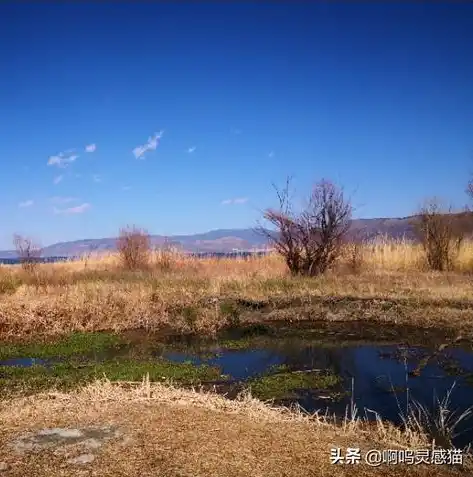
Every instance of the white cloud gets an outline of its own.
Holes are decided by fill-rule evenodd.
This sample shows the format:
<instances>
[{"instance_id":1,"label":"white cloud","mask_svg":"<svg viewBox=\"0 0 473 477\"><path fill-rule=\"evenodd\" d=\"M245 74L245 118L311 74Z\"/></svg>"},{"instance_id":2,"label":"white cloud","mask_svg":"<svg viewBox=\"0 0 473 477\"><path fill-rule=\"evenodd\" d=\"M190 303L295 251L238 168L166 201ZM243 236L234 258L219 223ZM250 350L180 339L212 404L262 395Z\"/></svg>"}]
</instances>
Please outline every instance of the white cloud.
<instances>
[{"instance_id":1,"label":"white cloud","mask_svg":"<svg viewBox=\"0 0 473 477\"><path fill-rule=\"evenodd\" d=\"M93 176L92 174L92 178L94 182L98 183L102 181L101 176L97 174L94 174Z\"/></svg>"},{"instance_id":2,"label":"white cloud","mask_svg":"<svg viewBox=\"0 0 473 477\"><path fill-rule=\"evenodd\" d=\"M47 164L49 166L57 166L61 168L65 168L72 163L79 157L77 154L73 154L73 150L69 150L60 153L57 155L49 156Z\"/></svg>"},{"instance_id":3,"label":"white cloud","mask_svg":"<svg viewBox=\"0 0 473 477\"><path fill-rule=\"evenodd\" d=\"M248 198L244 197L242 198L226 199L221 202L222 205L230 205L243 204L247 202L248 200Z\"/></svg>"},{"instance_id":4,"label":"white cloud","mask_svg":"<svg viewBox=\"0 0 473 477\"><path fill-rule=\"evenodd\" d=\"M64 177L63 175L59 175L57 176L53 179L53 183L56 184L60 183L63 179Z\"/></svg>"},{"instance_id":5,"label":"white cloud","mask_svg":"<svg viewBox=\"0 0 473 477\"><path fill-rule=\"evenodd\" d=\"M87 153L91 153L95 152L97 147L96 144L85 145L85 150Z\"/></svg>"},{"instance_id":6,"label":"white cloud","mask_svg":"<svg viewBox=\"0 0 473 477\"><path fill-rule=\"evenodd\" d=\"M59 209L55 207L54 208L53 210L55 214L70 215L77 214L81 214L85 212L89 209L91 208L91 204L87 203L86 203L81 204L81 205L64 209Z\"/></svg>"},{"instance_id":7,"label":"white cloud","mask_svg":"<svg viewBox=\"0 0 473 477\"><path fill-rule=\"evenodd\" d=\"M193 153L196 149L196 146L193 146L189 148L187 152L189 153Z\"/></svg>"},{"instance_id":8,"label":"white cloud","mask_svg":"<svg viewBox=\"0 0 473 477\"><path fill-rule=\"evenodd\" d=\"M138 159L143 158L144 154L149 151L153 150L157 150L156 149L163 134L163 131L158 132L160 133L156 133L148 138L148 141L143 145L135 147L132 151L136 159Z\"/></svg>"},{"instance_id":9,"label":"white cloud","mask_svg":"<svg viewBox=\"0 0 473 477\"><path fill-rule=\"evenodd\" d=\"M248 198L237 198L233 200L233 203L236 204L243 204L247 202L248 200Z\"/></svg>"},{"instance_id":10,"label":"white cloud","mask_svg":"<svg viewBox=\"0 0 473 477\"><path fill-rule=\"evenodd\" d=\"M78 199L74 197L68 197L54 196L49 199L52 203L59 204L64 204L72 202L79 200Z\"/></svg>"},{"instance_id":11,"label":"white cloud","mask_svg":"<svg viewBox=\"0 0 473 477\"><path fill-rule=\"evenodd\" d=\"M27 201L20 202L18 205L18 207L23 208L31 207L34 203L34 201L32 200L25 200Z\"/></svg>"}]
</instances>

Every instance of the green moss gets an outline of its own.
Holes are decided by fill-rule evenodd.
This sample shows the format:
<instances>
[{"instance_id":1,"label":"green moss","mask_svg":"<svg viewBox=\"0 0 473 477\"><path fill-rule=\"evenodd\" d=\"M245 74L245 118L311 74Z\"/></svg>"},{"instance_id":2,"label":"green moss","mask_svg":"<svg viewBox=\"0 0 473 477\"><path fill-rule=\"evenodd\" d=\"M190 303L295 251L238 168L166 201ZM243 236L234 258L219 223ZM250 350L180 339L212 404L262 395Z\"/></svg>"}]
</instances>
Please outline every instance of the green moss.
<instances>
[{"instance_id":1,"label":"green moss","mask_svg":"<svg viewBox=\"0 0 473 477\"><path fill-rule=\"evenodd\" d=\"M140 381L148 373L151 381L162 381L170 379L181 384L198 384L204 381L222 379L220 371L217 367L213 367L206 365L195 366L190 363L175 363L162 359L151 361L138 361L123 359L101 363L60 363L49 366L34 366L28 367L0 366L0 388L2 395L18 392L29 393L50 388L69 389L105 376L112 381Z\"/></svg>"},{"instance_id":2,"label":"green moss","mask_svg":"<svg viewBox=\"0 0 473 477\"><path fill-rule=\"evenodd\" d=\"M301 371L289 372L286 371L273 374L262 376L249 381L252 394L261 399L276 399L293 398L297 397L297 391L313 389L318 390L326 390L334 388L340 382L340 378L332 373L308 372L299 372ZM282 370L288 369L281 366Z\"/></svg>"},{"instance_id":3,"label":"green moss","mask_svg":"<svg viewBox=\"0 0 473 477\"><path fill-rule=\"evenodd\" d=\"M77 356L81 355L84 356L116 347L124 343L119 335L108 333L81 333L77 332L53 341L47 341L17 344L9 343L0 343L0 360L22 357L30 357L39 358Z\"/></svg>"},{"instance_id":4,"label":"green moss","mask_svg":"<svg viewBox=\"0 0 473 477\"><path fill-rule=\"evenodd\" d=\"M289 373L290 371L290 369L288 365L286 364L281 364L277 365L274 365L270 367L268 375L269 374L282 373L286 372Z\"/></svg>"},{"instance_id":5,"label":"green moss","mask_svg":"<svg viewBox=\"0 0 473 477\"><path fill-rule=\"evenodd\" d=\"M149 373L150 380L155 381L166 379L171 379L184 384L195 384L204 381L206 381L220 378L220 370L216 367L205 365L195 365L191 362L177 363L162 359L161 360L144 362L127 360L103 363L94 366L94 374L106 374L109 379L114 380L130 380L132 381L141 380L144 375Z\"/></svg>"}]
</instances>

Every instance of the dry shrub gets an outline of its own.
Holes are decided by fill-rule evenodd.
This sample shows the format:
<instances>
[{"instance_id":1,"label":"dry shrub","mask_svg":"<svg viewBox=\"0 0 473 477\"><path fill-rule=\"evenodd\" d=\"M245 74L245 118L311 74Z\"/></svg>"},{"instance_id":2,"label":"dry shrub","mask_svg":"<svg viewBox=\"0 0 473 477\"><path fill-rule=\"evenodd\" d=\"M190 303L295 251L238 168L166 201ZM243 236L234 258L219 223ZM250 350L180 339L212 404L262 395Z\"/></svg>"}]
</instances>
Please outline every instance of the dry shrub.
<instances>
[{"instance_id":1,"label":"dry shrub","mask_svg":"<svg viewBox=\"0 0 473 477\"><path fill-rule=\"evenodd\" d=\"M279 210L269 209L264 213L264 217L272 226L276 228L276 232L271 232L263 228L259 229L272 243L277 252L283 256L292 275L314 276L325 273L336 262L340 255L343 242L349 230L352 208L350 204L345 198L342 190L329 181L323 180L316 184L313 188L306 205L299 213L295 213L292 206L289 189L291 179L287 179L285 188L281 190L276 189L279 201Z\"/></svg>"},{"instance_id":2,"label":"dry shrub","mask_svg":"<svg viewBox=\"0 0 473 477\"><path fill-rule=\"evenodd\" d=\"M127 226L127 227L120 229L116 245L121 264L125 269L132 270L142 270L148 268L150 259L150 239L149 235L146 231L135 226Z\"/></svg>"},{"instance_id":3,"label":"dry shrub","mask_svg":"<svg viewBox=\"0 0 473 477\"><path fill-rule=\"evenodd\" d=\"M467 232L471 231L472 216L470 212L465 212L458 214L453 214L450 209L446 211L442 209L438 201L434 198L426 204L421 210L419 215L413 221L414 229L423 247L428 268L435 271L444 271L453 270L459 255L463 241Z\"/></svg>"},{"instance_id":4,"label":"dry shrub","mask_svg":"<svg viewBox=\"0 0 473 477\"><path fill-rule=\"evenodd\" d=\"M34 271L37 266L42 252L41 247L30 238L15 234L13 238L13 243L21 265L24 270L30 273Z\"/></svg>"}]
</instances>

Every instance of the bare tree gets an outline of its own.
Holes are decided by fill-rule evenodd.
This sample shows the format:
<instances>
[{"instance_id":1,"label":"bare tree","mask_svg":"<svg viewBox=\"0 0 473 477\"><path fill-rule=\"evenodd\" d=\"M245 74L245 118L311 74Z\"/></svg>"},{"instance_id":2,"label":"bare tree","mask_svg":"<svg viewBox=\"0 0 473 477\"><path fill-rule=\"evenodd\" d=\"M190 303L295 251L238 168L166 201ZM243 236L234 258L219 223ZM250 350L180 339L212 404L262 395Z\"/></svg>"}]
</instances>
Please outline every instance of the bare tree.
<instances>
[{"instance_id":1,"label":"bare tree","mask_svg":"<svg viewBox=\"0 0 473 477\"><path fill-rule=\"evenodd\" d=\"M277 231L273 232L262 228L259 229L272 243L275 248L284 258L291 273L313 276L326 272L334 263L340 255L342 243L349 229L352 210L351 204L345 199L343 191L330 182L325 180L321 181L314 186L306 204L298 214L292 210L292 201L289 194L290 180L288 178L285 188L281 190L276 189L279 201L279 210L269 209L264 213L264 218L272 224Z\"/></svg>"},{"instance_id":2,"label":"bare tree","mask_svg":"<svg viewBox=\"0 0 473 477\"><path fill-rule=\"evenodd\" d=\"M149 264L150 254L150 239L149 235L146 231L135 226L128 226L121 229L117 241L117 248L123 267L131 270L146 269Z\"/></svg>"},{"instance_id":3,"label":"bare tree","mask_svg":"<svg viewBox=\"0 0 473 477\"><path fill-rule=\"evenodd\" d=\"M339 255L343 240L346 236L349 229L352 210L350 203L344 197L343 190L338 188L331 182L323 180L315 185L310 196L307 208L300 214L299 221L300 235L304 251L304 273L311 276L323 273L335 262Z\"/></svg>"},{"instance_id":4,"label":"bare tree","mask_svg":"<svg viewBox=\"0 0 473 477\"><path fill-rule=\"evenodd\" d=\"M454 267L454 263L466 234L471 232L472 224L472 213L467 211L459 213L452 213L452 208L444 209L442 208L438 199L435 198L430 200L421 208L420 212L414 219L413 223L415 232L422 244L426 255L427 264L431 270L442 271L450 270Z\"/></svg>"},{"instance_id":5,"label":"bare tree","mask_svg":"<svg viewBox=\"0 0 473 477\"><path fill-rule=\"evenodd\" d=\"M24 270L31 272L35 269L37 265L42 252L42 248L29 237L24 237L16 233L13 237L13 243L17 253L20 263Z\"/></svg>"},{"instance_id":6,"label":"bare tree","mask_svg":"<svg viewBox=\"0 0 473 477\"><path fill-rule=\"evenodd\" d=\"M290 272L294 275L301 273L302 267L302 254L303 252L301 244L298 238L298 232L297 219L294 215L292 209L292 199L290 196L290 188L291 178L288 177L284 188L280 189L273 184L275 190L279 201L279 209L267 209L264 213L263 217L277 230L271 231L264 227L259 227L258 231L268 239L279 254L283 256Z\"/></svg>"}]
</instances>

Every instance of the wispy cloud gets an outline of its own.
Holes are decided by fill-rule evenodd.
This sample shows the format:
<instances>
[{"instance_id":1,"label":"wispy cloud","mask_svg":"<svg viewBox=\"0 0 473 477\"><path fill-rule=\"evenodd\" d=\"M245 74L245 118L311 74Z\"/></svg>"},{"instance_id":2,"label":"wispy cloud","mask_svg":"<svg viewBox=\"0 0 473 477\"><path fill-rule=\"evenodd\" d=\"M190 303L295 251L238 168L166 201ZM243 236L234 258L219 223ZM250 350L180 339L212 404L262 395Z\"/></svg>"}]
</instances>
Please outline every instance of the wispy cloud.
<instances>
[{"instance_id":1,"label":"wispy cloud","mask_svg":"<svg viewBox=\"0 0 473 477\"><path fill-rule=\"evenodd\" d=\"M69 215L77 214L81 214L85 212L89 209L91 208L91 204L87 203L80 204L82 205L63 209L59 209L55 207L54 206L53 212L54 210L54 214Z\"/></svg>"},{"instance_id":2,"label":"wispy cloud","mask_svg":"<svg viewBox=\"0 0 473 477\"><path fill-rule=\"evenodd\" d=\"M91 153L95 152L96 148L97 148L96 144L92 143L94 144L87 145L85 146L85 150L87 153Z\"/></svg>"},{"instance_id":3,"label":"wispy cloud","mask_svg":"<svg viewBox=\"0 0 473 477\"><path fill-rule=\"evenodd\" d=\"M74 197L68 197L54 196L49 199L50 201L51 202L55 204L65 204L77 201L78 199Z\"/></svg>"},{"instance_id":4,"label":"wispy cloud","mask_svg":"<svg viewBox=\"0 0 473 477\"><path fill-rule=\"evenodd\" d=\"M97 183L100 183L102 180L101 176L97 174L93 174L92 177L93 181Z\"/></svg>"},{"instance_id":5,"label":"wispy cloud","mask_svg":"<svg viewBox=\"0 0 473 477\"><path fill-rule=\"evenodd\" d=\"M268 155L269 158L273 158L275 155L274 151L271 151Z\"/></svg>"},{"instance_id":6,"label":"wispy cloud","mask_svg":"<svg viewBox=\"0 0 473 477\"><path fill-rule=\"evenodd\" d=\"M136 159L143 158L146 152L151 151L156 149L162 136L164 131L160 131L149 137L147 142L143 145L138 146L134 148L132 152Z\"/></svg>"},{"instance_id":7,"label":"wispy cloud","mask_svg":"<svg viewBox=\"0 0 473 477\"><path fill-rule=\"evenodd\" d=\"M231 131L232 134L238 135L242 133L242 131L241 130L236 128L232 128Z\"/></svg>"},{"instance_id":8,"label":"wispy cloud","mask_svg":"<svg viewBox=\"0 0 473 477\"><path fill-rule=\"evenodd\" d=\"M122 190L125 191L131 190L132 187L130 186L124 186L123 185Z\"/></svg>"},{"instance_id":9,"label":"wispy cloud","mask_svg":"<svg viewBox=\"0 0 473 477\"><path fill-rule=\"evenodd\" d=\"M248 200L248 198L244 197L242 198L226 199L221 202L222 205L232 205L243 204L247 202Z\"/></svg>"},{"instance_id":10,"label":"wispy cloud","mask_svg":"<svg viewBox=\"0 0 473 477\"><path fill-rule=\"evenodd\" d=\"M189 150L187 151L188 153L192 153L196 150L196 146L193 146L187 149Z\"/></svg>"},{"instance_id":11,"label":"wispy cloud","mask_svg":"<svg viewBox=\"0 0 473 477\"><path fill-rule=\"evenodd\" d=\"M23 208L31 207L34 203L34 201L32 200L25 200L27 201L20 202L18 205L18 207Z\"/></svg>"},{"instance_id":12,"label":"wispy cloud","mask_svg":"<svg viewBox=\"0 0 473 477\"><path fill-rule=\"evenodd\" d=\"M49 166L56 166L61 168L65 168L76 160L79 156L76 154L74 154L74 150L69 150L60 153L57 155L49 156L47 164Z\"/></svg>"},{"instance_id":13,"label":"wispy cloud","mask_svg":"<svg viewBox=\"0 0 473 477\"><path fill-rule=\"evenodd\" d=\"M63 179L64 177L63 175L59 175L57 176L53 179L53 183L55 184L59 184Z\"/></svg>"}]
</instances>

